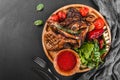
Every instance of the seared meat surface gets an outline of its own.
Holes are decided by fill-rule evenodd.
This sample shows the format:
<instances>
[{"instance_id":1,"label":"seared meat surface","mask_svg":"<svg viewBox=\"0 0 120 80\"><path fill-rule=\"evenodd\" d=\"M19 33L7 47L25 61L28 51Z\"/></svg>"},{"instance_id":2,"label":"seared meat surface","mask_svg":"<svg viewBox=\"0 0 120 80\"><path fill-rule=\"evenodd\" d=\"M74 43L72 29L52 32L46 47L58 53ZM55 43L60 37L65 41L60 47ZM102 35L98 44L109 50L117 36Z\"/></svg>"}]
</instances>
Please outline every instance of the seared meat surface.
<instances>
[{"instance_id":1,"label":"seared meat surface","mask_svg":"<svg viewBox=\"0 0 120 80\"><path fill-rule=\"evenodd\" d=\"M59 34L55 34L54 32L50 31L48 32L46 32L45 37L45 43L47 50L59 50L63 48L69 48L74 47L78 45L77 40L65 38L63 35Z\"/></svg>"},{"instance_id":2,"label":"seared meat surface","mask_svg":"<svg viewBox=\"0 0 120 80\"><path fill-rule=\"evenodd\" d=\"M73 8L69 8L67 15L67 18L59 24L63 25L61 26L67 26L74 22L81 21L82 17L77 9Z\"/></svg>"},{"instance_id":3,"label":"seared meat surface","mask_svg":"<svg viewBox=\"0 0 120 80\"><path fill-rule=\"evenodd\" d=\"M76 18L78 17L79 18L78 21L81 17L82 19L82 17L79 12L76 8L69 8L67 15L68 18ZM75 19L73 19L73 20L74 20Z\"/></svg>"},{"instance_id":4,"label":"seared meat surface","mask_svg":"<svg viewBox=\"0 0 120 80\"><path fill-rule=\"evenodd\" d=\"M67 14L67 18L66 16L65 20L59 22L49 21L48 22L48 26L50 29L50 30L46 32L44 36L45 40L45 45L47 49L47 50L52 51L54 50L55 51L67 48L76 48L80 47L83 42L84 42L86 35L89 30L89 27L87 27L91 24L87 25L89 24L86 22L91 22L95 20L94 16L92 15L90 15L85 18L82 17L79 12L76 8L69 8Z\"/></svg>"}]
</instances>

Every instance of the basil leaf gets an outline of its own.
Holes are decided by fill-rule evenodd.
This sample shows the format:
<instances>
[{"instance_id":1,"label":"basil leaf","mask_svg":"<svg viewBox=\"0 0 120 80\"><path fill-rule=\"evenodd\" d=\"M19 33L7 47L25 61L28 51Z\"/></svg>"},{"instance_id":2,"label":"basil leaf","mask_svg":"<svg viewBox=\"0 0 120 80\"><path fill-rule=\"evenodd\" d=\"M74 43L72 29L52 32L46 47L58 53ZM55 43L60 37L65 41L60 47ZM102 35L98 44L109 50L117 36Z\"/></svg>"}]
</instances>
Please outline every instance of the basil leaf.
<instances>
[{"instance_id":1,"label":"basil leaf","mask_svg":"<svg viewBox=\"0 0 120 80\"><path fill-rule=\"evenodd\" d=\"M43 21L41 20L36 20L35 22L34 20L34 25L39 26L43 24Z\"/></svg>"},{"instance_id":2,"label":"basil leaf","mask_svg":"<svg viewBox=\"0 0 120 80\"><path fill-rule=\"evenodd\" d=\"M41 3L37 5L36 8L37 11L41 11L44 7L44 4Z\"/></svg>"}]
</instances>

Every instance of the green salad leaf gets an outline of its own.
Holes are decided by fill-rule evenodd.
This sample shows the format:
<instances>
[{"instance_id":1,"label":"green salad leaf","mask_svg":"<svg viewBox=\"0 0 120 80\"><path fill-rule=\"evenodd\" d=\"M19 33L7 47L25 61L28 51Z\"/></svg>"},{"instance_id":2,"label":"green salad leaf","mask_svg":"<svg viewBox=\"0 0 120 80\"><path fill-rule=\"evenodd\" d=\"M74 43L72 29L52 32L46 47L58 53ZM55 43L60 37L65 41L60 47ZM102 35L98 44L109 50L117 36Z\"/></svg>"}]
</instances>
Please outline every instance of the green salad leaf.
<instances>
[{"instance_id":1,"label":"green salad leaf","mask_svg":"<svg viewBox=\"0 0 120 80\"><path fill-rule=\"evenodd\" d=\"M99 51L102 56L107 50L106 49L106 48L104 48Z\"/></svg>"},{"instance_id":2,"label":"green salad leaf","mask_svg":"<svg viewBox=\"0 0 120 80\"><path fill-rule=\"evenodd\" d=\"M99 47L98 42L97 40L94 40L93 44L94 42L94 52L98 52L99 51Z\"/></svg>"},{"instance_id":3,"label":"green salad leaf","mask_svg":"<svg viewBox=\"0 0 120 80\"><path fill-rule=\"evenodd\" d=\"M78 52L82 63L86 65L87 65L89 61L87 60L89 60L93 50L94 46L95 45L89 42L87 43L86 41L80 48L76 48L75 51Z\"/></svg>"},{"instance_id":4,"label":"green salad leaf","mask_svg":"<svg viewBox=\"0 0 120 80\"><path fill-rule=\"evenodd\" d=\"M85 59L88 59L90 56L93 50L94 46L92 43L84 43L81 47L81 54L84 55Z\"/></svg>"},{"instance_id":5,"label":"green salad leaf","mask_svg":"<svg viewBox=\"0 0 120 80\"><path fill-rule=\"evenodd\" d=\"M98 68L99 63L102 62L101 57L101 55L105 53L106 51L107 50L103 48L101 51L98 44L98 42L99 41L95 40L92 42L84 42L80 48L75 48L74 50L79 54L82 65L84 65L92 69L93 68L95 67Z\"/></svg>"}]
</instances>

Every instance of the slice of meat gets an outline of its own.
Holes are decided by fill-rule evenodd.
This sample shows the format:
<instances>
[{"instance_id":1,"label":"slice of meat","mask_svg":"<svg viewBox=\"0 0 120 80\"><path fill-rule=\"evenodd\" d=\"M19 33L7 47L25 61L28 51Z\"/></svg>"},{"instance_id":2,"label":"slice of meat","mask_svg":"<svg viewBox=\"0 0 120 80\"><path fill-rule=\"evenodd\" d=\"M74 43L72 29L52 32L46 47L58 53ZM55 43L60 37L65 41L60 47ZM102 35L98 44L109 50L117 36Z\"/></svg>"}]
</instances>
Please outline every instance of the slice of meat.
<instances>
[{"instance_id":1,"label":"slice of meat","mask_svg":"<svg viewBox=\"0 0 120 80\"><path fill-rule=\"evenodd\" d=\"M52 31L56 33L60 33L62 35L67 38L78 39L79 39L79 37L68 33L64 31L57 27L62 27L60 26L56 27L57 24L59 25L59 23L52 23L50 25L49 23L49 27L53 30Z\"/></svg>"},{"instance_id":2,"label":"slice of meat","mask_svg":"<svg viewBox=\"0 0 120 80\"><path fill-rule=\"evenodd\" d=\"M68 27L71 23L75 22L83 20L82 19L82 17L77 9L73 8L69 8L68 12L67 13L67 18L59 24L66 27Z\"/></svg>"},{"instance_id":3,"label":"slice of meat","mask_svg":"<svg viewBox=\"0 0 120 80\"><path fill-rule=\"evenodd\" d=\"M76 16L80 17L81 19L82 17L79 12L76 8L71 8L73 7L69 8L67 15L68 18L72 18Z\"/></svg>"},{"instance_id":4,"label":"slice of meat","mask_svg":"<svg viewBox=\"0 0 120 80\"><path fill-rule=\"evenodd\" d=\"M76 21L78 22L75 22L69 25L69 28L74 31L79 31L79 30L87 27L87 24L85 22L81 21Z\"/></svg>"},{"instance_id":5,"label":"slice of meat","mask_svg":"<svg viewBox=\"0 0 120 80\"><path fill-rule=\"evenodd\" d=\"M80 47L82 43L80 42L82 42L81 39L77 40L78 44L78 45L75 46L75 48L79 48Z\"/></svg>"},{"instance_id":6,"label":"slice of meat","mask_svg":"<svg viewBox=\"0 0 120 80\"><path fill-rule=\"evenodd\" d=\"M64 27L66 27L73 22L73 19L71 18L67 18L62 22L60 22L60 25Z\"/></svg>"},{"instance_id":7,"label":"slice of meat","mask_svg":"<svg viewBox=\"0 0 120 80\"><path fill-rule=\"evenodd\" d=\"M80 30L81 23L78 21L76 22L75 22L69 25L69 28L74 31L76 31Z\"/></svg>"},{"instance_id":8,"label":"slice of meat","mask_svg":"<svg viewBox=\"0 0 120 80\"><path fill-rule=\"evenodd\" d=\"M81 39L81 43L83 43L86 37L88 31L88 27L86 27L86 28L82 30L80 35L79 35Z\"/></svg>"},{"instance_id":9,"label":"slice of meat","mask_svg":"<svg viewBox=\"0 0 120 80\"><path fill-rule=\"evenodd\" d=\"M56 35L54 32L50 31L48 32L46 32L44 37L45 39L45 45L47 49L48 50L52 51L53 50L59 50L63 48L67 48L70 47L68 48L72 48L76 45L78 45L78 44L77 40L68 38L66 38L60 34ZM70 44L68 47L64 46L67 44Z\"/></svg>"},{"instance_id":10,"label":"slice of meat","mask_svg":"<svg viewBox=\"0 0 120 80\"><path fill-rule=\"evenodd\" d=\"M58 30L59 33L63 35L67 38L78 39L79 39L79 37L68 33L64 31L60 30Z\"/></svg>"},{"instance_id":11,"label":"slice of meat","mask_svg":"<svg viewBox=\"0 0 120 80\"><path fill-rule=\"evenodd\" d=\"M58 37L54 32L50 31L48 32L46 32L44 36L45 40L45 45L48 51L49 50L55 50L59 49L58 43L62 40L61 39L65 38L63 37L58 35Z\"/></svg>"}]
</instances>

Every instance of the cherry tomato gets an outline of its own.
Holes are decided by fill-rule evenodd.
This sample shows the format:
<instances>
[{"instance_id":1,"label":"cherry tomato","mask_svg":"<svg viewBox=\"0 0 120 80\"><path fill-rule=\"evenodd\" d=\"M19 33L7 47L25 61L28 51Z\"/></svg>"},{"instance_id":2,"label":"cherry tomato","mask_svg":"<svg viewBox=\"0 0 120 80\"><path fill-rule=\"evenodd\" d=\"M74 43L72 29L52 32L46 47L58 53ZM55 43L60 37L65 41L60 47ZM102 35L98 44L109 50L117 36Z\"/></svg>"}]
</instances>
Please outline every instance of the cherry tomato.
<instances>
[{"instance_id":1,"label":"cherry tomato","mask_svg":"<svg viewBox=\"0 0 120 80\"><path fill-rule=\"evenodd\" d=\"M62 11L59 11L57 14L60 20L61 21L65 19L66 17L66 13Z\"/></svg>"},{"instance_id":2,"label":"cherry tomato","mask_svg":"<svg viewBox=\"0 0 120 80\"><path fill-rule=\"evenodd\" d=\"M58 23L59 19L58 15L55 14L51 16L50 19L50 20L57 21Z\"/></svg>"},{"instance_id":3,"label":"cherry tomato","mask_svg":"<svg viewBox=\"0 0 120 80\"><path fill-rule=\"evenodd\" d=\"M86 17L89 11L90 10L86 7L81 7L83 8L79 8L81 9L79 10L81 15L84 17L85 15Z\"/></svg>"},{"instance_id":4,"label":"cherry tomato","mask_svg":"<svg viewBox=\"0 0 120 80\"><path fill-rule=\"evenodd\" d=\"M96 19L94 23L95 29L100 29L104 27L104 23L103 19L99 18L97 19Z\"/></svg>"}]
</instances>

